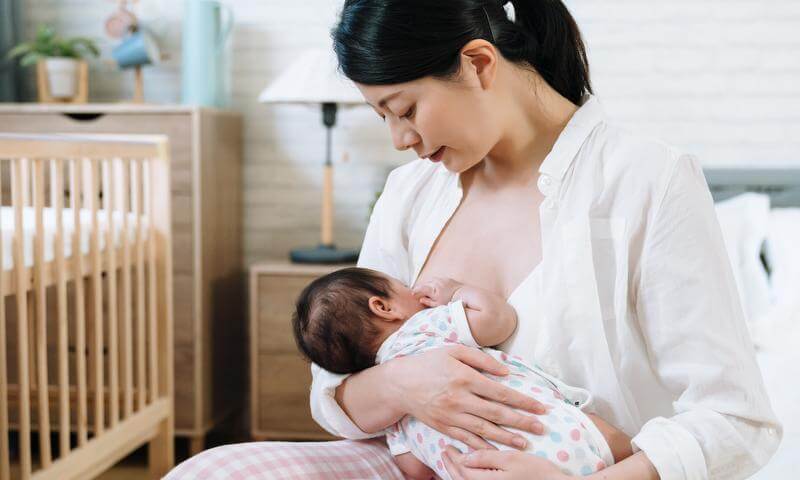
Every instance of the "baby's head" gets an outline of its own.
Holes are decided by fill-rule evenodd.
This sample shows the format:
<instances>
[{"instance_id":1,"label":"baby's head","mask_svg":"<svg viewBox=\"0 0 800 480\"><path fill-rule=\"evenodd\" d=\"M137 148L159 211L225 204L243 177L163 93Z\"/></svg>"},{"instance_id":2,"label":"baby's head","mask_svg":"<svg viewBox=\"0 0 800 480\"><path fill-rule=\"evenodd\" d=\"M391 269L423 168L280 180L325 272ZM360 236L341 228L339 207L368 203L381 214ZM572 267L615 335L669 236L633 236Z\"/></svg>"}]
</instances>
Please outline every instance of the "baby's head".
<instances>
[{"instance_id":1,"label":"baby's head","mask_svg":"<svg viewBox=\"0 0 800 480\"><path fill-rule=\"evenodd\" d=\"M375 365L375 356L382 342L401 326L410 317L425 308L401 281L374 270L356 267L342 269L316 279L303 289L296 302L296 309L293 315L293 327L296 341L301 352L312 361L328 371L336 373L354 373Z\"/></svg>"}]
</instances>

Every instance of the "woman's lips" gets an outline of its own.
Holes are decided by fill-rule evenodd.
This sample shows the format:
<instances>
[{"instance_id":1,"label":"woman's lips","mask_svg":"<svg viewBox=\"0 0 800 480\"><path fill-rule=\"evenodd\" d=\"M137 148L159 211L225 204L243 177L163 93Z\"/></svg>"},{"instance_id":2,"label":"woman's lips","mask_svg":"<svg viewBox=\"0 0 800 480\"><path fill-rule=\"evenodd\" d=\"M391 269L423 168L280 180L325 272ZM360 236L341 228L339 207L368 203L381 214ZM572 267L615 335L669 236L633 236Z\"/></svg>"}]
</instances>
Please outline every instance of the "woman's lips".
<instances>
[{"instance_id":1,"label":"woman's lips","mask_svg":"<svg viewBox=\"0 0 800 480\"><path fill-rule=\"evenodd\" d=\"M442 158L446 149L447 148L443 146L432 155L431 154L430 160L437 162L441 161Z\"/></svg>"}]
</instances>

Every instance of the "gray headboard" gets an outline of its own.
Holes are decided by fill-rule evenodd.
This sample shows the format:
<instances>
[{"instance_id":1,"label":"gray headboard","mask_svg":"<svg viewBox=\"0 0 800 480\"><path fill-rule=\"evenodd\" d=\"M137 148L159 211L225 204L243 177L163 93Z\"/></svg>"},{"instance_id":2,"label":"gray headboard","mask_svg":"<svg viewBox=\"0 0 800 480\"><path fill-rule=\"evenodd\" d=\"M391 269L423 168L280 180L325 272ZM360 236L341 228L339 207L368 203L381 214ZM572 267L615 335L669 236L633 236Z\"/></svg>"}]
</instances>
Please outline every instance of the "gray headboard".
<instances>
[{"instance_id":1,"label":"gray headboard","mask_svg":"<svg viewBox=\"0 0 800 480\"><path fill-rule=\"evenodd\" d=\"M720 201L745 192L758 192L770 195L772 207L800 207L800 166L796 168L720 168L708 167L703 170L715 201Z\"/></svg>"}]
</instances>

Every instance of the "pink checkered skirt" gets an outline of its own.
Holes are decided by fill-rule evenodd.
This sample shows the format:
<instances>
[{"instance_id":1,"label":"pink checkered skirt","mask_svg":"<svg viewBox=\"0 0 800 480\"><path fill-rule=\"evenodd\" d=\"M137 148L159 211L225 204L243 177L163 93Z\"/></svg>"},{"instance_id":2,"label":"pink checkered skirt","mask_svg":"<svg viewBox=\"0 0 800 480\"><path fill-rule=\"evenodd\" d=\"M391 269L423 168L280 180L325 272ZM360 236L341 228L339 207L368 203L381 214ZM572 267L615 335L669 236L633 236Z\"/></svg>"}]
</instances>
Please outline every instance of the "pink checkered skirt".
<instances>
[{"instance_id":1,"label":"pink checkered skirt","mask_svg":"<svg viewBox=\"0 0 800 480\"><path fill-rule=\"evenodd\" d=\"M403 480L404 476L395 464L382 436L376 439L357 441L347 440L323 442L254 442L226 445L207 450L186 460L177 466L166 476L164 480L252 480L256 479L295 480Z\"/></svg>"}]
</instances>

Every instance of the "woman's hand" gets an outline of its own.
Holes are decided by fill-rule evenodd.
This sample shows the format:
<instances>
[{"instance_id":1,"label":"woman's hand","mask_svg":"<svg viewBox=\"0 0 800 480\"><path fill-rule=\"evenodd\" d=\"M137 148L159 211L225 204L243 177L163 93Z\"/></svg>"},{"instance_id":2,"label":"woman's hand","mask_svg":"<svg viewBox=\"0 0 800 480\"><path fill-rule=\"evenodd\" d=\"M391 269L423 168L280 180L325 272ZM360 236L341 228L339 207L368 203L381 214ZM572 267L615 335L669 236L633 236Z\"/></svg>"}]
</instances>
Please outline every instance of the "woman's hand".
<instances>
[{"instance_id":1,"label":"woman's hand","mask_svg":"<svg viewBox=\"0 0 800 480\"><path fill-rule=\"evenodd\" d=\"M473 452L468 455L462 454L452 446L448 446L443 456L443 462L447 471L453 480L556 480L560 480L571 477L565 474L553 463L545 459L530 454L517 451L482 450Z\"/></svg>"},{"instance_id":2,"label":"woman's hand","mask_svg":"<svg viewBox=\"0 0 800 480\"><path fill-rule=\"evenodd\" d=\"M503 376L510 373L506 367L489 355L479 350L460 345L436 349L422 354L393 360L384 365L391 365L390 376L397 382L391 396L399 409L440 432L462 442L473 449L495 449L485 440L490 440L513 447L522 448L526 446L525 439L499 426L506 426L542 435L544 428L535 415L525 414L514 410L515 408L536 414L546 414L546 407L534 399L490 379L475 370L481 370L494 375Z\"/></svg>"}]
</instances>

